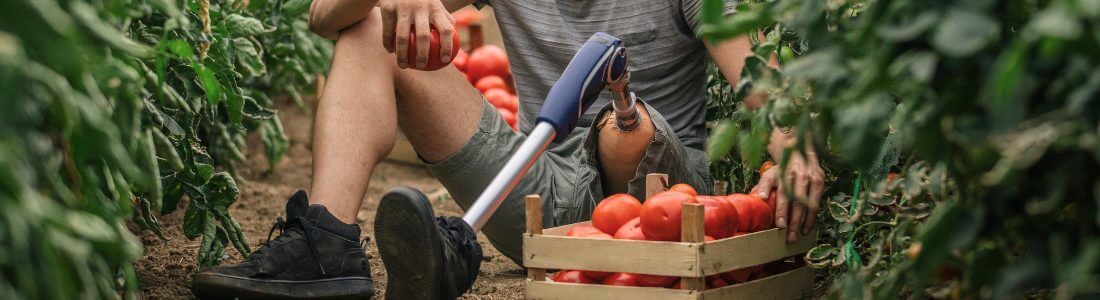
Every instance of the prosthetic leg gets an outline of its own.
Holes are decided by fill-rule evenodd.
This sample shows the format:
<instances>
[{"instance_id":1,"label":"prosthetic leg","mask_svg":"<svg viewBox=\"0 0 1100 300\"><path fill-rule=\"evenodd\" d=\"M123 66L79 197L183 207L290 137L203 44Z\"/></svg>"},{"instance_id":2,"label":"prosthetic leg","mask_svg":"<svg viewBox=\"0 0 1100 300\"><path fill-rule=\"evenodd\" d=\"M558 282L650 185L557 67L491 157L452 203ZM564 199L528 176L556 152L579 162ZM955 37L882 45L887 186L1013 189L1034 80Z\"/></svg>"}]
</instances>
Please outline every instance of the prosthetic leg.
<instances>
[{"instance_id":1,"label":"prosthetic leg","mask_svg":"<svg viewBox=\"0 0 1100 300\"><path fill-rule=\"evenodd\" d=\"M401 186L384 195L378 208L375 226L375 236L387 273L386 296L396 299L453 299L468 291L477 277L482 257L482 250L475 236L551 142L564 140L575 127L577 120L596 99L601 90L609 86L613 93L617 125L621 130L628 131L637 126L637 113L633 96L625 86L629 78L626 66L628 55L620 40L605 33L595 33L579 50L557 82L553 85L537 118L535 127L462 218L450 217L435 217L431 204L422 192Z\"/></svg>"}]
</instances>

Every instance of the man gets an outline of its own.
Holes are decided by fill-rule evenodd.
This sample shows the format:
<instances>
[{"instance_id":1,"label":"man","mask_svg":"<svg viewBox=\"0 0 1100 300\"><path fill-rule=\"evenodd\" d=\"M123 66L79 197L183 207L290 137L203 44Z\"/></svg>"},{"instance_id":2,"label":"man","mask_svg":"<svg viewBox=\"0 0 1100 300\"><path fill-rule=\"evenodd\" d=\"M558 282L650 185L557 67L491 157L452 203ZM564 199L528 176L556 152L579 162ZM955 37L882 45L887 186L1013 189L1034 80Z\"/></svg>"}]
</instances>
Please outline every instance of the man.
<instances>
[{"instance_id":1,"label":"man","mask_svg":"<svg viewBox=\"0 0 1100 300\"><path fill-rule=\"evenodd\" d=\"M375 165L391 150L399 127L425 163L463 209L468 208L531 129L542 101L579 46L598 30L622 39L630 54L631 88L646 104L640 105L641 127L629 132L618 131L607 108L607 93L580 119L579 128L541 157L485 226L484 233L499 251L519 264L524 226L523 194L543 195L546 227L587 220L597 201L616 192L643 196L645 173L669 173L671 182L687 182L703 194L713 194L705 152L705 65L708 54L731 82L736 82L751 45L746 36L710 45L697 38L699 0L529 1L480 0L493 7L504 38L521 103L519 133L511 131L496 112L453 66L430 72L413 70L427 63L427 47L418 47L417 57L406 57L409 38L424 46L429 43L429 24L436 26L444 42L454 34L450 12L471 4L474 0L314 0L310 15L310 30L336 41L333 65L315 118L313 180L309 199L300 191L287 202L288 221L275 224L284 231L241 264L208 269L197 275L192 288L196 295L228 297L366 297L374 291L355 219ZM438 247L414 247L424 237L422 220L400 213L400 208L430 212L430 202L408 190L381 199L375 231L388 272L387 295L409 298L453 297L467 289L445 279L457 266L437 267ZM803 201L788 200L780 193L776 219L778 226L791 228L789 242L810 231L822 191L822 173L812 149L795 149L783 175L777 167L763 174L759 189L765 198L781 177ZM778 160L794 138L776 130L767 151ZM441 43L441 60L447 62L453 50L449 43ZM435 269L405 267L435 264Z\"/></svg>"}]
</instances>

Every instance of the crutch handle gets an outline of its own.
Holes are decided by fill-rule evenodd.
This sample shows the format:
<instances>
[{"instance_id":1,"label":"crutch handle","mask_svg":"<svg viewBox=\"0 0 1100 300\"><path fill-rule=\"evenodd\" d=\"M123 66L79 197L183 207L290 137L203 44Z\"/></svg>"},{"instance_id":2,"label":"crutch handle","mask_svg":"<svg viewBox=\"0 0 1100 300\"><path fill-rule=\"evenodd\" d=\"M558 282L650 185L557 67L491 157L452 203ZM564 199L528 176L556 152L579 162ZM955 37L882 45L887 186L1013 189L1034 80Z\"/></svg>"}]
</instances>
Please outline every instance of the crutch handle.
<instances>
[{"instance_id":1,"label":"crutch handle","mask_svg":"<svg viewBox=\"0 0 1100 300\"><path fill-rule=\"evenodd\" d=\"M617 74L610 74L612 78L619 78L626 71L625 56L615 55L622 46L621 40L605 33L598 32L582 45L561 76L551 88L536 119L536 123L550 123L556 131L555 141L562 141L575 128L577 120L598 97L599 93L605 89L609 71Z\"/></svg>"}]
</instances>

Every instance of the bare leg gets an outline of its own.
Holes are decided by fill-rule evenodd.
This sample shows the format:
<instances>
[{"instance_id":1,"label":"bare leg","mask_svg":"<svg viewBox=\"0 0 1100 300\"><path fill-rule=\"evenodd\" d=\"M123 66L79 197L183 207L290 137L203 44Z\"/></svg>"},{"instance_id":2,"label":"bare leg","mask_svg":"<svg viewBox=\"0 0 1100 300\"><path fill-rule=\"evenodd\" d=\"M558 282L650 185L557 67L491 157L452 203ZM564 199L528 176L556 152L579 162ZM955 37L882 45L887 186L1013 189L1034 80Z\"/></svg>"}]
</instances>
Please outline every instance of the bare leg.
<instances>
[{"instance_id":1,"label":"bare leg","mask_svg":"<svg viewBox=\"0 0 1100 300\"><path fill-rule=\"evenodd\" d=\"M452 155L473 135L479 121L482 99L469 85L458 71L451 66L432 72L398 69L392 54L385 51L382 45L380 12L376 8L371 15L355 26L342 32L336 43L333 62L328 81L319 104L315 121L313 164L313 176L310 203L325 205L331 213L345 223L354 223L374 168L392 149L396 137L399 120L402 128L418 153L424 158L435 163ZM400 95L401 100L396 101L395 88Z\"/></svg>"},{"instance_id":2,"label":"bare leg","mask_svg":"<svg viewBox=\"0 0 1100 300\"><path fill-rule=\"evenodd\" d=\"M645 155L649 144L653 141L655 133L655 127L645 106L639 103L637 107L641 119L639 125L635 130L628 132L619 131L616 126L613 113L608 112L607 117L601 120L603 127L599 132L598 147L598 156L601 168L601 173L605 195L628 192L627 183L634 178L638 164Z\"/></svg>"}]
</instances>

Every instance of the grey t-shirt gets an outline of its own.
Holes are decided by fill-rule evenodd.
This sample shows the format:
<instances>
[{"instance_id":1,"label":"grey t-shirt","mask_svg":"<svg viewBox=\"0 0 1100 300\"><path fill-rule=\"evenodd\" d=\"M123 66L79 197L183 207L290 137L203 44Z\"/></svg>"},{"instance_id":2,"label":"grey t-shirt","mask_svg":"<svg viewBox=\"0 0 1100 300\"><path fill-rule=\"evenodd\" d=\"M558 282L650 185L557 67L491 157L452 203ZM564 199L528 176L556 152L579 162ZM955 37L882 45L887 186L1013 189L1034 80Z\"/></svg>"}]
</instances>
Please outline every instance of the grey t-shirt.
<instances>
[{"instance_id":1,"label":"grey t-shirt","mask_svg":"<svg viewBox=\"0 0 1100 300\"><path fill-rule=\"evenodd\" d=\"M703 43L695 34L698 23L699 0L608 0L598 1L576 0L479 0L478 4L492 6L503 36L520 101L519 128L525 132L530 129L547 93L581 45L595 32L602 31L621 39L630 52L631 90L662 114L685 146L702 149L707 135L705 124L706 101L705 94L707 53ZM589 127L596 112L610 101L610 94L605 91L577 124ZM733 6L727 0L727 10Z\"/></svg>"}]
</instances>

